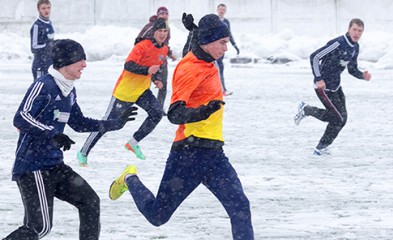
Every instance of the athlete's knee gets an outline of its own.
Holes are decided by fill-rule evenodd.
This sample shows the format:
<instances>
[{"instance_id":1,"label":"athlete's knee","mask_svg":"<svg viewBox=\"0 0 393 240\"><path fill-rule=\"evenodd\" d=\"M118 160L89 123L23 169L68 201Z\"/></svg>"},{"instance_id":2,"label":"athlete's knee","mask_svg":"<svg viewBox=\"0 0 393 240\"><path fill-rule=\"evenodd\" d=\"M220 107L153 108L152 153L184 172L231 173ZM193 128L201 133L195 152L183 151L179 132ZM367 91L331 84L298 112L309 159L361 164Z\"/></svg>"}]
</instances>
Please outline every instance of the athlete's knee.
<instances>
[{"instance_id":1,"label":"athlete's knee","mask_svg":"<svg viewBox=\"0 0 393 240\"><path fill-rule=\"evenodd\" d=\"M343 115L342 126L343 126L347 123L347 119L348 117L346 113L344 114Z\"/></svg>"},{"instance_id":2,"label":"athlete's knee","mask_svg":"<svg viewBox=\"0 0 393 240\"><path fill-rule=\"evenodd\" d=\"M98 224L99 226L100 210L100 199L96 193L94 193L88 197L89 200L78 206L77 207L79 211L81 226L86 227L86 224L81 224L84 223L89 222L90 227L93 228L93 226L97 227Z\"/></svg>"},{"instance_id":3,"label":"athlete's knee","mask_svg":"<svg viewBox=\"0 0 393 240\"><path fill-rule=\"evenodd\" d=\"M75 206L79 209L79 211L92 213L93 214L99 214L100 204L100 199L96 192L94 190L90 189L86 189L86 191L84 194L83 198L81 198Z\"/></svg>"},{"instance_id":4,"label":"athlete's knee","mask_svg":"<svg viewBox=\"0 0 393 240\"><path fill-rule=\"evenodd\" d=\"M152 219L148 219L148 220L153 226L158 227L162 226L163 225L169 221L170 217L171 216L167 216L160 214L157 215L153 218Z\"/></svg>"},{"instance_id":5,"label":"athlete's knee","mask_svg":"<svg viewBox=\"0 0 393 240\"><path fill-rule=\"evenodd\" d=\"M335 112L333 114L331 111L331 115L329 123L330 123L335 126L340 127L344 127L347 121L347 114L345 113L341 113L339 114Z\"/></svg>"},{"instance_id":6,"label":"athlete's knee","mask_svg":"<svg viewBox=\"0 0 393 240\"><path fill-rule=\"evenodd\" d=\"M93 192L89 198L90 200L88 202L89 208L90 208L95 211L98 211L99 213L100 205L100 199L98 195L96 194L98 193Z\"/></svg>"},{"instance_id":7,"label":"athlete's knee","mask_svg":"<svg viewBox=\"0 0 393 240\"><path fill-rule=\"evenodd\" d=\"M163 117L163 111L160 106L159 108L157 108L152 111L151 111L148 113L150 117L153 121L158 123Z\"/></svg>"},{"instance_id":8,"label":"athlete's knee","mask_svg":"<svg viewBox=\"0 0 393 240\"><path fill-rule=\"evenodd\" d=\"M241 221L241 222L250 220L251 216L251 211L250 202L246 196L245 194L241 194L236 200L234 205L230 207L232 210L230 214L229 214L232 221Z\"/></svg>"},{"instance_id":9,"label":"athlete's knee","mask_svg":"<svg viewBox=\"0 0 393 240\"><path fill-rule=\"evenodd\" d=\"M240 208L239 208L241 212L245 213L245 215L249 216L250 212L250 202L246 196L244 195L240 198L238 203Z\"/></svg>"},{"instance_id":10,"label":"athlete's knee","mask_svg":"<svg viewBox=\"0 0 393 240\"><path fill-rule=\"evenodd\" d=\"M338 127L339 127L343 128L346 124L347 120L347 114L342 114L340 118L336 119L335 125Z\"/></svg>"}]
</instances>

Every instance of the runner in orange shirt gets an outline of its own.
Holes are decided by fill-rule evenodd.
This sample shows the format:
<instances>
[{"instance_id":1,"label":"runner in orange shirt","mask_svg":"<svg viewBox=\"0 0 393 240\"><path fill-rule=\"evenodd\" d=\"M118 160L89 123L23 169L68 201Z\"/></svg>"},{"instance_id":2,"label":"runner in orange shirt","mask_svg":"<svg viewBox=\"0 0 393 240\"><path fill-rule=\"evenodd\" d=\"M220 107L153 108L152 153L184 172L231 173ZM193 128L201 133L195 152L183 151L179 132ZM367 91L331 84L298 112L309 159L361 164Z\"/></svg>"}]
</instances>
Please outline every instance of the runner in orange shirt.
<instances>
[{"instance_id":1,"label":"runner in orange shirt","mask_svg":"<svg viewBox=\"0 0 393 240\"><path fill-rule=\"evenodd\" d=\"M148 114L148 116L137 131L134 133L132 138L126 143L125 147L134 153L140 159L145 159L146 157L141 151L138 143L150 133L153 131L162 118L163 114L162 108L150 89L152 75L156 74L164 62L168 52L168 47L163 43L167 36L168 28L166 21L163 19L157 19L153 26L154 32L153 38L143 40L136 44L128 56L122 72L114 88L111 100L106 113L103 119L115 119L125 111L135 104L145 110ZM81 150L78 152L77 157L81 165L86 165L88 154L105 132L95 132L90 134ZM159 89L163 87L162 82L155 80L154 83Z\"/></svg>"},{"instance_id":2,"label":"runner in orange shirt","mask_svg":"<svg viewBox=\"0 0 393 240\"><path fill-rule=\"evenodd\" d=\"M227 49L230 33L228 28L215 14L210 14L203 17L199 23L198 42L186 56L180 61L175 70L172 82L172 94L171 103L168 113L168 117L171 122L179 125L165 169L158 192L156 196L146 188L137 175L137 171L134 165L128 165L123 172L112 184L109 191L110 198L116 201L128 188L139 210L152 225L157 226L165 224L183 201L201 184L205 185L217 198L222 204L230 218L233 239L240 240L253 240L254 238L249 201L244 192L240 181L235 170L223 152L224 139L222 133L223 107L223 93L220 87L220 81L218 70L214 64L215 60L221 57Z\"/></svg>"},{"instance_id":3,"label":"runner in orange shirt","mask_svg":"<svg viewBox=\"0 0 393 240\"><path fill-rule=\"evenodd\" d=\"M168 23L169 19L169 10L164 6L162 6L157 9L157 13L149 18L149 23L146 24L142 29L135 40L135 44L143 39L150 38L153 33L152 28L155 21L159 18L164 18ZM161 67L159 73L154 75L155 79L151 79L154 81L156 79L160 80L163 84L162 88L158 90L157 98L164 111L164 116L166 115L166 111L164 105L167 93L168 66L167 60L166 59ZM166 38L164 42L168 47L168 57L174 61L177 59L171 50L169 43L171 36L171 32L169 27L168 29L168 33Z\"/></svg>"}]
</instances>

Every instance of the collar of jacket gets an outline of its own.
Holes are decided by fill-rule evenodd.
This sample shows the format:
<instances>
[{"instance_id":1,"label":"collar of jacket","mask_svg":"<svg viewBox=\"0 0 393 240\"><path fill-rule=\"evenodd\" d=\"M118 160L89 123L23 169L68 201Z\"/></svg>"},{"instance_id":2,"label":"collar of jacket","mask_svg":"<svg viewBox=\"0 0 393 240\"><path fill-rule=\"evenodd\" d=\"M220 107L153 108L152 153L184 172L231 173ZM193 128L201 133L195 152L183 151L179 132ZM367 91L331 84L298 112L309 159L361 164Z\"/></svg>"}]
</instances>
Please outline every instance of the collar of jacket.
<instances>
[{"instance_id":1,"label":"collar of jacket","mask_svg":"<svg viewBox=\"0 0 393 240\"><path fill-rule=\"evenodd\" d=\"M345 34L345 35L349 42L353 45L357 44L356 43L352 41L352 40L348 32Z\"/></svg>"},{"instance_id":2,"label":"collar of jacket","mask_svg":"<svg viewBox=\"0 0 393 240\"><path fill-rule=\"evenodd\" d=\"M160 46L155 39L154 40L154 36L151 40L153 44L156 48L161 48L166 44L162 43Z\"/></svg>"},{"instance_id":3,"label":"collar of jacket","mask_svg":"<svg viewBox=\"0 0 393 240\"><path fill-rule=\"evenodd\" d=\"M48 18L43 17L45 16L39 15L39 19L40 19L46 22L50 21L50 19Z\"/></svg>"},{"instance_id":4,"label":"collar of jacket","mask_svg":"<svg viewBox=\"0 0 393 240\"><path fill-rule=\"evenodd\" d=\"M209 54L202 50L202 49L199 45L195 44L192 48L192 51L196 57L200 60L202 60L210 63L211 62L215 61L215 59Z\"/></svg>"}]
</instances>

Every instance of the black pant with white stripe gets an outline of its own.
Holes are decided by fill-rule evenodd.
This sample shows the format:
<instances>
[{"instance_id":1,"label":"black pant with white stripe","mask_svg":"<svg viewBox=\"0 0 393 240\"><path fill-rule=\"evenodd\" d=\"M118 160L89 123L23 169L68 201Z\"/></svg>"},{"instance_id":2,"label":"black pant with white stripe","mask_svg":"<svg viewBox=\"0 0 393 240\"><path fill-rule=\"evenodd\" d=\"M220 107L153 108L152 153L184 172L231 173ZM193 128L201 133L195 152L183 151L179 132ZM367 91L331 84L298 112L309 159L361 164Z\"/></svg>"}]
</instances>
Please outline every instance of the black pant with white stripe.
<instances>
[{"instance_id":1,"label":"black pant with white stripe","mask_svg":"<svg viewBox=\"0 0 393 240\"><path fill-rule=\"evenodd\" d=\"M67 202L76 207L79 212L80 223L79 236L80 240L94 240L99 239L100 224L99 220L100 212L100 200L98 196L86 181L82 177L72 170L69 166L63 164L55 167L50 170L37 171L26 174L17 182L25 209L24 224L3 240L37 240L43 237L49 233L52 227L53 213L53 207L54 197Z\"/></svg>"},{"instance_id":2,"label":"black pant with white stripe","mask_svg":"<svg viewBox=\"0 0 393 240\"><path fill-rule=\"evenodd\" d=\"M346 123L347 119L347 113L345 101L345 96L343 92L341 87L336 91L330 91L326 90L314 89L317 95L326 109L322 109L315 107L311 106L307 106L304 110L306 116L312 116L320 120L328 123L325 131L317 146L317 149L321 149L326 147L330 145L335 139Z\"/></svg>"},{"instance_id":3,"label":"black pant with white stripe","mask_svg":"<svg viewBox=\"0 0 393 240\"><path fill-rule=\"evenodd\" d=\"M155 97L150 89L148 89L139 97L135 103L122 101L112 96L111 100L103 120L114 119L118 118L128 109L135 104L147 112L148 116L147 117L137 131L133 134L133 138L138 142L143 139L152 132L161 120L163 116L163 111L156 97ZM106 132L92 132L86 140L83 147L82 146L81 153L87 157L91 150Z\"/></svg>"}]
</instances>

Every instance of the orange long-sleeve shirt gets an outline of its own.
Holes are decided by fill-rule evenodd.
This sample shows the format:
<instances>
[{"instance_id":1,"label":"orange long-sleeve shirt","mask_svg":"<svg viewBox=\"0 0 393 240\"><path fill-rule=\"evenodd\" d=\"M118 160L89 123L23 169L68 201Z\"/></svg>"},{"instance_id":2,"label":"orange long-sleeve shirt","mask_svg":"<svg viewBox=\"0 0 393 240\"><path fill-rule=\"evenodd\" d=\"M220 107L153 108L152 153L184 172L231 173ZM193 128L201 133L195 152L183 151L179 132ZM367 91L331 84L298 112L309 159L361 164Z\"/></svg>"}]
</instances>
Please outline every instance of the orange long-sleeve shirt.
<instances>
[{"instance_id":1,"label":"orange long-sleeve shirt","mask_svg":"<svg viewBox=\"0 0 393 240\"><path fill-rule=\"evenodd\" d=\"M207 105L207 103L213 100L223 100L221 85L217 69L213 62L207 62L199 59L190 51L179 63L174 71L172 83L172 93L171 104L180 101L186 102L186 108L197 108L202 105ZM208 119L192 123L188 123L179 125L174 142L177 142L192 136L205 139L220 141L224 142L222 131L223 113L224 107L221 107L221 109L213 113Z\"/></svg>"},{"instance_id":2,"label":"orange long-sleeve shirt","mask_svg":"<svg viewBox=\"0 0 393 240\"><path fill-rule=\"evenodd\" d=\"M113 96L122 101L129 102L136 102L143 92L150 88L151 82L151 76L149 73L148 75L136 74L123 69L122 73L120 75L113 91ZM127 57L126 62L132 61L141 66L149 67L153 65L162 65L168 53L168 47L165 45L160 48L156 47L151 40L144 40L136 44Z\"/></svg>"}]
</instances>

